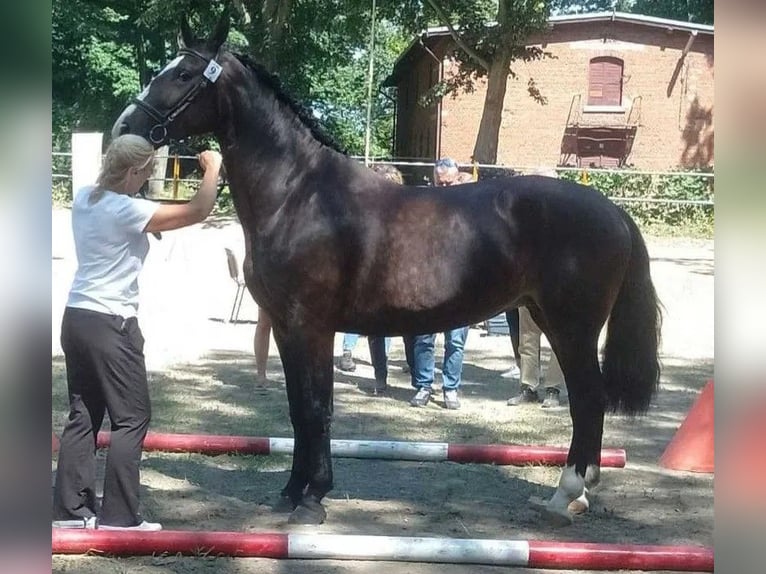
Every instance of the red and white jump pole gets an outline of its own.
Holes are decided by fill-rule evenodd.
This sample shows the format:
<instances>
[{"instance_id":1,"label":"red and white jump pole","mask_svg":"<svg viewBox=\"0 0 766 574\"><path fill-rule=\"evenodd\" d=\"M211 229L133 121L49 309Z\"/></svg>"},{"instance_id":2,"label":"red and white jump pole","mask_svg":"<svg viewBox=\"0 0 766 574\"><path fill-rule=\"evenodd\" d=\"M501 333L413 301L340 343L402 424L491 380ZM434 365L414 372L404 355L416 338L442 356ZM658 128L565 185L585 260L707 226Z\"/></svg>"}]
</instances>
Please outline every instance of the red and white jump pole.
<instances>
[{"instance_id":1,"label":"red and white jump pole","mask_svg":"<svg viewBox=\"0 0 766 574\"><path fill-rule=\"evenodd\" d=\"M52 533L52 554L79 554L95 552L124 556L161 554L206 555L284 559L370 560L500 565L536 568L607 570L630 570L713 571L714 559L712 548L691 546L661 546L485 539L464 539L357 535L170 531L150 532L54 529Z\"/></svg>"},{"instance_id":2,"label":"red and white jump pole","mask_svg":"<svg viewBox=\"0 0 766 574\"><path fill-rule=\"evenodd\" d=\"M530 464L562 466L566 463L568 449L561 447L541 446L453 444L434 442L421 442L332 439L331 444L332 455L336 457L423 461L448 461L464 463L481 463L503 465L525 465ZM260 455L279 454L292 454L294 441L290 438L279 438L215 435L150 433L146 436L143 447L146 451L189 452L216 455L231 453ZM626 463L626 452L622 449L603 449L601 453L601 467L624 467ZM100 448L107 447L110 441L110 434L102 431L98 436L97 443Z\"/></svg>"}]
</instances>

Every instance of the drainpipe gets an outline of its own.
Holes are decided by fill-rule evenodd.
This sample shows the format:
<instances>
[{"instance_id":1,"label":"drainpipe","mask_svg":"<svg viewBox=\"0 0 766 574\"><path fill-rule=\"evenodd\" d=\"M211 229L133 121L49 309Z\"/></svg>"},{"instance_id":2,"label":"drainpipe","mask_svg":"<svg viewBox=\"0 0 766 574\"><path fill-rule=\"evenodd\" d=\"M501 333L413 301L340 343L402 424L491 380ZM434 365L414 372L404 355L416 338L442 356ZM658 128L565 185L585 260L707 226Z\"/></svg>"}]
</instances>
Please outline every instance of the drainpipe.
<instances>
[{"instance_id":1,"label":"drainpipe","mask_svg":"<svg viewBox=\"0 0 766 574\"><path fill-rule=\"evenodd\" d=\"M681 57L682 61L684 59L690 50L697 36L698 32L697 30L691 30L689 38L682 52Z\"/></svg>"}]
</instances>

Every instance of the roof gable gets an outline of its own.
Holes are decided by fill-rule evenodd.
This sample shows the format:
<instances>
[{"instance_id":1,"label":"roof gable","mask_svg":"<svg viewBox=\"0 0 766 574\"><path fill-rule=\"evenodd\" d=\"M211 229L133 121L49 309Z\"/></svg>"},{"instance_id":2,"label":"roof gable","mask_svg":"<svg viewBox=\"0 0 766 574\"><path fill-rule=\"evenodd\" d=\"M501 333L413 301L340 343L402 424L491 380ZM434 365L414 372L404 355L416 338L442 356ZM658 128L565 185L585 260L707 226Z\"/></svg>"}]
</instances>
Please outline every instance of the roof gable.
<instances>
[{"instance_id":1,"label":"roof gable","mask_svg":"<svg viewBox=\"0 0 766 574\"><path fill-rule=\"evenodd\" d=\"M622 12L597 12L593 13L551 16L548 21L551 29L560 29L578 25L603 22L617 22L670 31L687 31L697 34L713 36L715 26ZM418 35L399 56L394 64L392 72L383 84L390 86L395 84L396 79L407 60L412 57L412 53L451 35L447 26L429 27ZM530 40L530 44L536 43Z\"/></svg>"}]
</instances>

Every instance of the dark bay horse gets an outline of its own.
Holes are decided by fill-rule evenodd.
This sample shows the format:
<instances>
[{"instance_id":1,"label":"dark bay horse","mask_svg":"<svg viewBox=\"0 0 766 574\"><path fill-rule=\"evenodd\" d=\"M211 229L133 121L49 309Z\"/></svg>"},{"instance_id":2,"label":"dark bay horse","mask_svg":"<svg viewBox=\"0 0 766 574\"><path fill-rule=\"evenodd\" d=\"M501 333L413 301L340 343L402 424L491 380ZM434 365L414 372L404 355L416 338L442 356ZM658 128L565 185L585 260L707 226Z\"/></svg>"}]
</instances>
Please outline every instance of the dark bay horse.
<instances>
[{"instance_id":1,"label":"dark bay horse","mask_svg":"<svg viewBox=\"0 0 766 574\"><path fill-rule=\"evenodd\" d=\"M224 17L207 40L196 40L184 22L178 55L125 110L115 124L112 135L130 132L148 137L156 146L191 135L213 133L220 144L236 210L243 227L246 242L245 271L247 286L258 304L268 311L284 369L295 442L291 473L279 503L292 511L289 522L319 524L326 518L321 500L333 486L330 439L333 404L333 344L335 331L378 335L436 332L481 321L514 306L525 305L548 337L564 371L574 429L566 466L545 511L555 519L571 521L568 507L574 500L587 509L587 490L598 482L604 415L607 410L631 414L645 412L658 385L660 312L650 275L647 249L636 225L626 213L594 189L563 180L539 176L516 176L445 188L401 186L386 179L334 149L331 141L315 126L310 115L280 89L276 79L252 61L222 49L230 25ZM598 351L598 334L608 318L608 334L600 366Z\"/></svg>"}]
</instances>

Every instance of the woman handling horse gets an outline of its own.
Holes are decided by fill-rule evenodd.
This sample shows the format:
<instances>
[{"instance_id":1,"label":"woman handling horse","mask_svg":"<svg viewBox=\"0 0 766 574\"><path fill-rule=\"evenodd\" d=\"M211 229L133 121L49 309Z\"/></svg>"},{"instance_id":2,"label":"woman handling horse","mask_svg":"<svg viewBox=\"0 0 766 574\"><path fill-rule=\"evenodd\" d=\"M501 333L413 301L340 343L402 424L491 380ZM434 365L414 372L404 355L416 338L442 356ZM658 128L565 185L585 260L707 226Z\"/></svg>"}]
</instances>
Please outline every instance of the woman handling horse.
<instances>
[{"instance_id":1,"label":"woman handling horse","mask_svg":"<svg viewBox=\"0 0 766 574\"><path fill-rule=\"evenodd\" d=\"M144 340L137 318L139 300L138 279L150 247L146 234L176 229L203 221L214 207L221 156L215 151L204 151L198 158L204 173L200 189L188 203L181 205L165 205L135 197L152 172L155 150L144 138L134 135L123 135L113 140L106 152L102 168L95 185L78 190L72 205L72 225L78 264L62 321L61 338L66 364L70 412L61 438L54 494L53 526L64 528L98 528L106 530L161 530L161 524L144 520L139 511L139 467L143 442L150 422L151 410L143 349ZM111 421L111 444L107 457L101 508L97 507L95 444L106 411Z\"/></svg>"}]
</instances>

